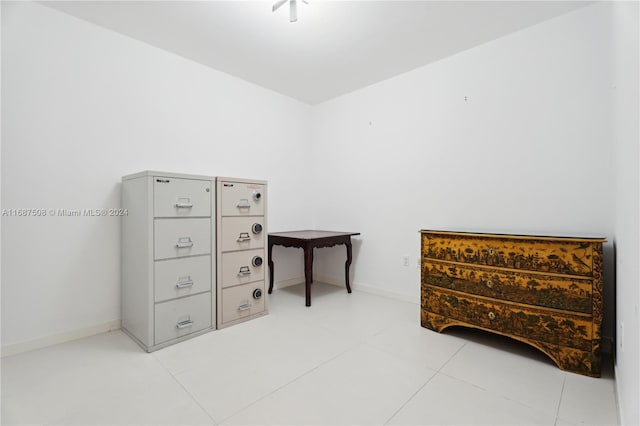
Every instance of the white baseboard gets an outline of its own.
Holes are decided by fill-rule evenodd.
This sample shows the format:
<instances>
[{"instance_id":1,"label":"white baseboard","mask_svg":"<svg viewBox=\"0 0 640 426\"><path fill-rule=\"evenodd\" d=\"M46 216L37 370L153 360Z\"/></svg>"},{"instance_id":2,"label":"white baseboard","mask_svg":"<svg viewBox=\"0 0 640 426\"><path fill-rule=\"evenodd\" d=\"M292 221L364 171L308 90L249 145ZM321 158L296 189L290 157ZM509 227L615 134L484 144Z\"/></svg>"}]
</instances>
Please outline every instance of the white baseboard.
<instances>
[{"instance_id":1,"label":"white baseboard","mask_svg":"<svg viewBox=\"0 0 640 426\"><path fill-rule=\"evenodd\" d=\"M274 289L279 289L288 287L300 284L302 284L305 282L304 277L300 278L295 278L274 283Z\"/></svg>"},{"instance_id":2,"label":"white baseboard","mask_svg":"<svg viewBox=\"0 0 640 426\"><path fill-rule=\"evenodd\" d=\"M419 296L413 297L407 295L386 290L370 286L360 283L349 283L353 291L359 291L404 302L416 304L420 304ZM338 279L333 277L320 275L314 277L314 281L322 282L328 284L344 288L345 286L344 279ZM299 279L298 283L304 282L304 279Z\"/></svg>"},{"instance_id":3,"label":"white baseboard","mask_svg":"<svg viewBox=\"0 0 640 426\"><path fill-rule=\"evenodd\" d=\"M358 283L351 284L351 286L354 291L360 291L392 299L399 301L413 304L418 305L420 304L420 300L419 296L413 297L405 294L397 293L390 291L377 288Z\"/></svg>"},{"instance_id":4,"label":"white baseboard","mask_svg":"<svg viewBox=\"0 0 640 426\"><path fill-rule=\"evenodd\" d=\"M3 346L1 349L1 357L5 357L54 345L71 341L90 336L120 329L122 322L118 319L105 323L51 336L36 339L24 342Z\"/></svg>"}]
</instances>

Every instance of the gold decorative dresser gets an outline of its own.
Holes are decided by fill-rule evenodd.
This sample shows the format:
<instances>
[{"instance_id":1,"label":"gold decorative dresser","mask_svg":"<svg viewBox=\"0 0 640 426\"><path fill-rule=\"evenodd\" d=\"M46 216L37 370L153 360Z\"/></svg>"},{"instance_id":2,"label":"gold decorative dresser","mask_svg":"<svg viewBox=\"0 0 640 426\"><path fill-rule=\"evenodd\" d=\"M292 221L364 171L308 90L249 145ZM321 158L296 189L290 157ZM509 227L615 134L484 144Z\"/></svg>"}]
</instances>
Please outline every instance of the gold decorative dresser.
<instances>
[{"instance_id":1,"label":"gold decorative dresser","mask_svg":"<svg viewBox=\"0 0 640 426\"><path fill-rule=\"evenodd\" d=\"M603 276L603 238L581 238L489 234L462 232L421 230L421 326L440 332L448 326L457 325L476 328L514 338L537 348L549 356L561 369L599 378L601 369L600 343L601 339Z\"/></svg>"}]
</instances>

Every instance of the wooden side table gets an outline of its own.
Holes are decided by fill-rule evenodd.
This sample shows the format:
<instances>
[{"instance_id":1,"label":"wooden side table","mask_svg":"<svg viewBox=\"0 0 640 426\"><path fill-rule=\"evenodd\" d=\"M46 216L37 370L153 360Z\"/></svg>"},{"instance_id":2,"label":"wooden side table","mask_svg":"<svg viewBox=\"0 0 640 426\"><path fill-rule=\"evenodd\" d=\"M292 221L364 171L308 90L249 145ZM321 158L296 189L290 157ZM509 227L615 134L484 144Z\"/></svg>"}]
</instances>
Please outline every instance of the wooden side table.
<instances>
[{"instance_id":1,"label":"wooden side table","mask_svg":"<svg viewBox=\"0 0 640 426\"><path fill-rule=\"evenodd\" d=\"M360 233L354 232L340 232L313 230L297 231L273 233L268 235L268 259L270 284L268 292L272 293L274 278L274 266L272 258L272 249L274 245L280 245L286 247L291 247L302 248L304 252L305 276L305 306L311 306L311 291L313 260L313 248L330 247L341 244L346 245L347 253L347 259L345 263L345 282L348 293L352 293L349 282L349 270L352 260L352 249L351 236L360 235Z\"/></svg>"}]
</instances>

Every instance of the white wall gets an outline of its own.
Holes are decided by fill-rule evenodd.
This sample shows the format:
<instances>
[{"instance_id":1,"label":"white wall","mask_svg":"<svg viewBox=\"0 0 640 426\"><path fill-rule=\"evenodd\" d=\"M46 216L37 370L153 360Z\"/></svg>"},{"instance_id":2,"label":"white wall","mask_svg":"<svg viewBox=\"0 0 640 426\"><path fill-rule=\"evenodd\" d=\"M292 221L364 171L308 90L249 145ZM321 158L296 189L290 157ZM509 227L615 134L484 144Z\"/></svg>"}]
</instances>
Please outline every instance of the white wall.
<instances>
[{"instance_id":1,"label":"white wall","mask_svg":"<svg viewBox=\"0 0 640 426\"><path fill-rule=\"evenodd\" d=\"M637 6L591 6L312 108L176 56L34 3L2 4L2 208L94 208L119 206L119 176L144 169L268 179L270 184L269 227L273 231L312 227L363 232L355 244L352 272L355 286L418 302L419 286L419 228L541 233L596 233L608 237L604 335L612 336L614 328L613 243L617 251L618 319L625 322L625 349L617 353L617 373L623 422L638 423L638 302L638 195L637 50L634 68L628 66L629 49L637 48ZM119 224L114 218L2 218L2 346L7 347L119 320ZM316 274L342 282L343 250L321 249L316 257ZM276 281L303 277L301 257L277 255ZM402 266L402 256L410 255L411 267ZM625 7L635 7L635 22ZM612 41L621 48L611 56Z\"/></svg>"},{"instance_id":2,"label":"white wall","mask_svg":"<svg viewBox=\"0 0 640 426\"><path fill-rule=\"evenodd\" d=\"M638 222L640 217L639 152L640 131L639 127L640 107L639 25L640 19L640 8L638 2L620 2L613 5L612 23L613 39L613 95L613 123L615 148L616 196L615 245L616 245L617 319L616 378L622 424L640 424L640 366L640 328L639 323L640 285L640 243Z\"/></svg>"},{"instance_id":3,"label":"white wall","mask_svg":"<svg viewBox=\"0 0 640 426\"><path fill-rule=\"evenodd\" d=\"M610 241L606 247L605 337L613 335L614 291L612 244L614 232L612 146L611 142L610 31L606 6L598 5L584 8L317 106L313 112L313 128L316 188L314 225L321 228L362 232L352 265L354 285L419 302L419 229L450 229L543 234L585 234L606 236ZM316 257L316 274L342 282L341 269L334 266L344 260L342 251L326 249ZM410 267L402 266L402 256L410 255Z\"/></svg>"},{"instance_id":4,"label":"white wall","mask_svg":"<svg viewBox=\"0 0 640 426\"><path fill-rule=\"evenodd\" d=\"M2 208L82 209L119 207L120 176L146 169L210 175L268 179L270 208L269 225L272 230L309 227L311 222L306 201L305 165L299 161L308 151L310 107L298 102L38 4L2 2ZM87 328L119 321L119 220L115 218L69 217L2 217L2 344L4 349ZM302 260L293 258L279 263L278 280L302 276Z\"/></svg>"}]
</instances>

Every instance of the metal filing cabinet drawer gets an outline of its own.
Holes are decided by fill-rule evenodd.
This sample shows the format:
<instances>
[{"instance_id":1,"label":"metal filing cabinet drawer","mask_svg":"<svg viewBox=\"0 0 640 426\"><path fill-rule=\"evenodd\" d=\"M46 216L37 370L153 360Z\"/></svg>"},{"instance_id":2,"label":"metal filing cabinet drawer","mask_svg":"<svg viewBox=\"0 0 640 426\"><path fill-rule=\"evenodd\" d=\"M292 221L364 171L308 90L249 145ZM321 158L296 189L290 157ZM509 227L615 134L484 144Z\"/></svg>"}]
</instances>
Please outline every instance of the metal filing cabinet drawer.
<instances>
[{"instance_id":1,"label":"metal filing cabinet drawer","mask_svg":"<svg viewBox=\"0 0 640 426\"><path fill-rule=\"evenodd\" d=\"M154 231L155 237L154 244L155 260L162 259L207 254L211 252L211 221L207 218L199 218L195 219L156 219L154 222Z\"/></svg>"},{"instance_id":2,"label":"metal filing cabinet drawer","mask_svg":"<svg viewBox=\"0 0 640 426\"><path fill-rule=\"evenodd\" d=\"M211 293L203 293L203 294L187 297L156 304L155 309L155 345L174 339L211 327Z\"/></svg>"},{"instance_id":3,"label":"metal filing cabinet drawer","mask_svg":"<svg viewBox=\"0 0 640 426\"><path fill-rule=\"evenodd\" d=\"M158 302L191 295L208 291L211 291L211 255L202 256L158 261L154 262L154 277L155 301Z\"/></svg>"},{"instance_id":4,"label":"metal filing cabinet drawer","mask_svg":"<svg viewBox=\"0 0 640 426\"><path fill-rule=\"evenodd\" d=\"M221 205L219 206L222 216L234 216L238 215L245 216L261 216L265 214L264 205L265 185L257 183L222 181L220 186L221 196Z\"/></svg>"},{"instance_id":5,"label":"metal filing cabinet drawer","mask_svg":"<svg viewBox=\"0 0 640 426\"><path fill-rule=\"evenodd\" d=\"M263 258L264 254L264 249L224 253L222 255L222 261L219 266L222 278L222 288L248 283L254 281L260 281L264 280L264 273L266 260Z\"/></svg>"},{"instance_id":6,"label":"metal filing cabinet drawer","mask_svg":"<svg viewBox=\"0 0 640 426\"><path fill-rule=\"evenodd\" d=\"M222 306L222 322L225 323L235 321L265 311L264 281L260 282L250 283L239 286L226 288L222 290L221 298Z\"/></svg>"},{"instance_id":7,"label":"metal filing cabinet drawer","mask_svg":"<svg viewBox=\"0 0 640 426\"><path fill-rule=\"evenodd\" d=\"M264 247L265 245L264 219L261 217L223 217L221 223L221 249L223 252L230 251L254 249Z\"/></svg>"},{"instance_id":8,"label":"metal filing cabinet drawer","mask_svg":"<svg viewBox=\"0 0 640 426\"><path fill-rule=\"evenodd\" d=\"M211 199L212 181L202 180L185 179L156 176L154 178L154 217L204 217L211 216L211 208L212 204Z\"/></svg>"}]
</instances>

